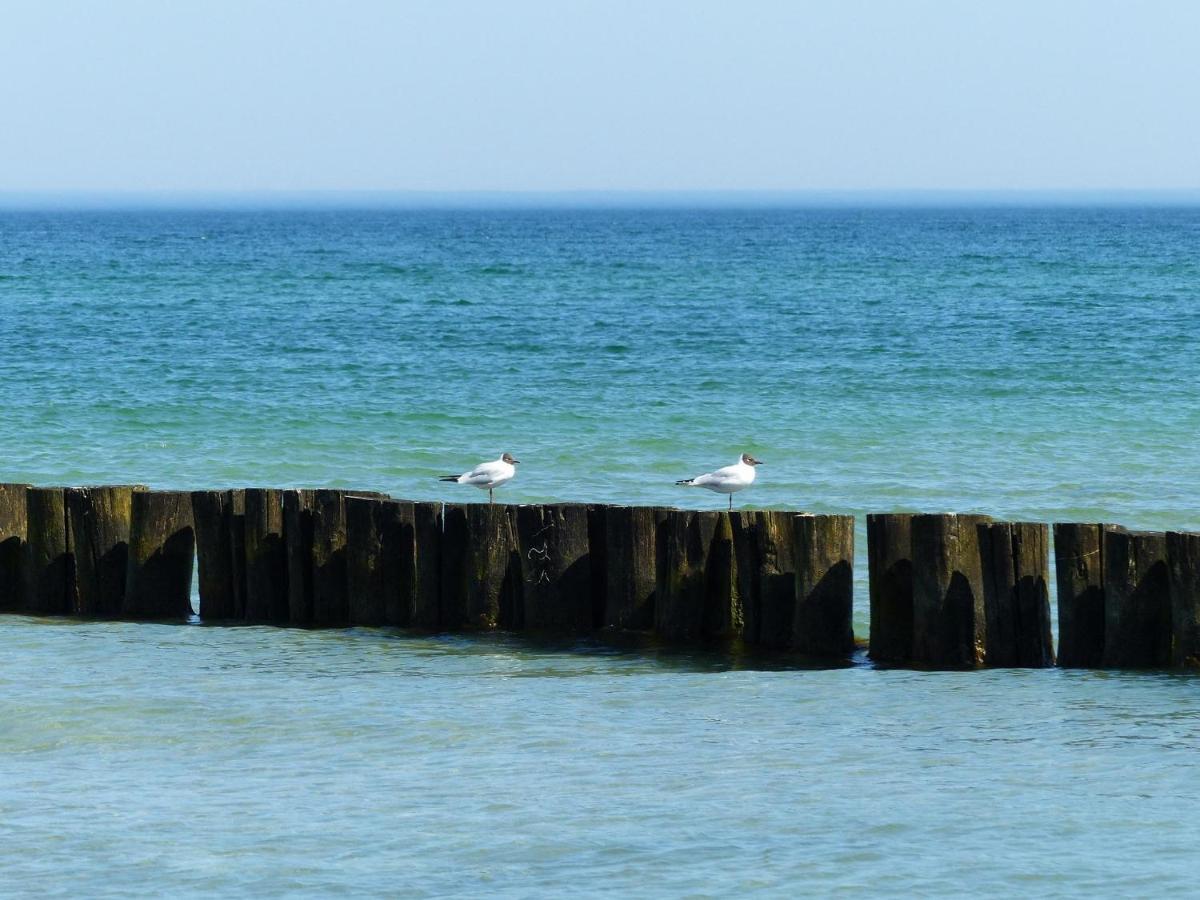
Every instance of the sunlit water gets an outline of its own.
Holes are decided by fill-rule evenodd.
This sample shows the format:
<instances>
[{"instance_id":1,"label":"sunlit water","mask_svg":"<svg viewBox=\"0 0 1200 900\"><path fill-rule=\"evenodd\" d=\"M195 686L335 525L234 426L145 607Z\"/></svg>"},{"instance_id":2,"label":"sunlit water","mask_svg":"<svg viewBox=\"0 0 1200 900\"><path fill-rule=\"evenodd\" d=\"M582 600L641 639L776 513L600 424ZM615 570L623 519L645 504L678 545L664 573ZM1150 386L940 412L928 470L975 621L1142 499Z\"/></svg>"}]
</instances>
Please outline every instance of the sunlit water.
<instances>
[{"instance_id":1,"label":"sunlit water","mask_svg":"<svg viewBox=\"0 0 1200 900\"><path fill-rule=\"evenodd\" d=\"M588 500L709 507L724 501L671 484L748 450L768 462L739 504L856 513L860 521L855 633L866 636L864 512L896 509L981 511L1008 518L1104 520L1151 528L1199 528L1200 210L964 210L0 213L0 480L63 483L138 481L166 488L256 484L360 486L415 498L459 499L463 489L433 479L509 449L524 463L503 497L513 501ZM856 666L823 671L642 648L530 645L513 637L437 638L386 633L0 620L0 893L117 894L661 894L803 893L1141 895L1194 892L1200 682L1184 676L1054 672L911 673Z\"/></svg>"}]
</instances>

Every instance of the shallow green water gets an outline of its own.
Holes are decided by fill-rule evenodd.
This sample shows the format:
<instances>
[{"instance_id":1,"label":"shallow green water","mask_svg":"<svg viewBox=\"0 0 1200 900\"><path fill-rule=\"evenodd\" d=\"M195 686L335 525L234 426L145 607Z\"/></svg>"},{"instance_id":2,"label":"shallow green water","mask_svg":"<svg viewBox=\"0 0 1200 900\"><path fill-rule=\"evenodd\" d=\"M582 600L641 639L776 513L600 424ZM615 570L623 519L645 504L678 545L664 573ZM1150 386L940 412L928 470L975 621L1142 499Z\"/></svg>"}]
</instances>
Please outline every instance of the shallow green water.
<instances>
[{"instance_id":1,"label":"shallow green water","mask_svg":"<svg viewBox=\"0 0 1200 900\"><path fill-rule=\"evenodd\" d=\"M768 463L738 503L859 515L855 632L866 635L864 512L900 509L975 511L1036 520L1103 520L1150 528L1199 528L1200 210L962 210L0 213L0 480L57 483L136 481L166 487L266 484L362 487L414 498L460 499L464 490L433 478L509 449L524 461L508 501L588 500L712 507L724 499L674 488L673 481L752 452ZM510 638L421 638L396 634L59 622L0 617L0 892L71 895L650 894L1137 895L1194 892L1199 682L1186 676L1014 671L933 674L850 668L814 672L642 648L536 646Z\"/></svg>"}]
</instances>

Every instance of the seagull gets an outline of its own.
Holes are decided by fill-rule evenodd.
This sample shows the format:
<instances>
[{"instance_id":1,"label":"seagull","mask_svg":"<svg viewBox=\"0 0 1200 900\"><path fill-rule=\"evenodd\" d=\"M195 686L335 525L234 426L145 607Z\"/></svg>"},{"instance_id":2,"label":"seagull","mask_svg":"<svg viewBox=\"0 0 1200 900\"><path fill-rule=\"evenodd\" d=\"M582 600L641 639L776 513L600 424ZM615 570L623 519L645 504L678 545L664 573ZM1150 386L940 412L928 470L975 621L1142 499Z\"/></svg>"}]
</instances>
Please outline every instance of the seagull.
<instances>
[{"instance_id":1,"label":"seagull","mask_svg":"<svg viewBox=\"0 0 1200 900\"><path fill-rule=\"evenodd\" d=\"M516 474L515 466L521 462L505 451L498 459L479 464L471 470L460 475L441 476L439 480L443 482L454 482L460 484L469 484L481 489L487 489L489 493L489 504L493 502L493 490L511 480Z\"/></svg>"},{"instance_id":2,"label":"seagull","mask_svg":"<svg viewBox=\"0 0 1200 900\"><path fill-rule=\"evenodd\" d=\"M729 494L729 509L732 510L732 494L748 487L754 482L756 475L756 467L763 463L748 454L743 453L737 463L697 477L676 482L677 485L703 487L715 492Z\"/></svg>"}]
</instances>

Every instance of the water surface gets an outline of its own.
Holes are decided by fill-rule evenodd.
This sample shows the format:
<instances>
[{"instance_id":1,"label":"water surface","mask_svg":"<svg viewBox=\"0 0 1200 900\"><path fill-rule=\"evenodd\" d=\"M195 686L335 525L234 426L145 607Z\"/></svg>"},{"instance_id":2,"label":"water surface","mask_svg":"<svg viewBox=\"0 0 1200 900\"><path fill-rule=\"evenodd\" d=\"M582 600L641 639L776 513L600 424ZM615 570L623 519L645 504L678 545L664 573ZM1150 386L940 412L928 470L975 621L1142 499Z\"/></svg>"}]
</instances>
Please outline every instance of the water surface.
<instances>
[{"instance_id":1,"label":"water surface","mask_svg":"<svg viewBox=\"0 0 1200 900\"><path fill-rule=\"evenodd\" d=\"M1145 528L1200 528L1200 408L1195 360L1200 357L1200 210L1128 209L907 210L0 213L0 479L49 484L130 481L183 488L254 484L357 487L422 499L459 499L465 490L433 478L509 449L525 462L503 497L513 501L585 500L711 507L724 501L671 484L749 451L768 462L739 504L859 514L855 632L866 635L864 512L968 510L1030 520L1108 520ZM1200 696L1195 678L1163 674L999 671L936 674L853 667L824 670L646 648L530 644L513 637L445 638L394 633L86 623L0 617L0 893L76 896L633 895L827 894L1120 896L1194 892Z\"/></svg>"}]
</instances>

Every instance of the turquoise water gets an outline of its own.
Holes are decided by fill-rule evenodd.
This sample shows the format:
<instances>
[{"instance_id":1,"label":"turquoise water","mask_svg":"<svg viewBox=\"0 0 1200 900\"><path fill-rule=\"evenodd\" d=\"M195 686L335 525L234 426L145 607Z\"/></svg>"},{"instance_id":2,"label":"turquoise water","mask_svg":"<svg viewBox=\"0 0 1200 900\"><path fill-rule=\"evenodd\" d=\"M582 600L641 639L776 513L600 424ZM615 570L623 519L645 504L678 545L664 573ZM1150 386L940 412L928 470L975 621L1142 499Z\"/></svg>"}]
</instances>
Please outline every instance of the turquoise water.
<instances>
[{"instance_id":1,"label":"turquoise water","mask_svg":"<svg viewBox=\"0 0 1200 900\"><path fill-rule=\"evenodd\" d=\"M750 452L767 462L741 505L862 513L895 509L980 511L1008 518L1103 520L1150 528L1199 528L1200 209L956 209L905 210L306 212L0 212L0 480L63 483L138 481L165 488L249 484L346 486L452 500L467 490L433 478L509 450L524 462L507 501L589 500L710 507L725 501L671 483ZM0 621L0 876L25 892L48 886L68 895L373 893L658 894L761 892L1144 894L1192 889L1200 697L1190 677L1060 672L927 674L852 668L806 672L646 649L537 647L510 637L444 639L391 634L46 622L11 616ZM865 538L860 530L855 632L866 635Z\"/></svg>"},{"instance_id":2,"label":"turquoise water","mask_svg":"<svg viewBox=\"0 0 1200 900\"><path fill-rule=\"evenodd\" d=\"M1200 787L1200 681L1184 676L1056 671L925 673L858 668L817 671L755 671L697 655L529 646L511 638L408 638L379 632L44 622L7 616L0 625L0 893L75 896L629 896L844 895L937 896L1187 896L1194 893Z\"/></svg>"}]
</instances>

